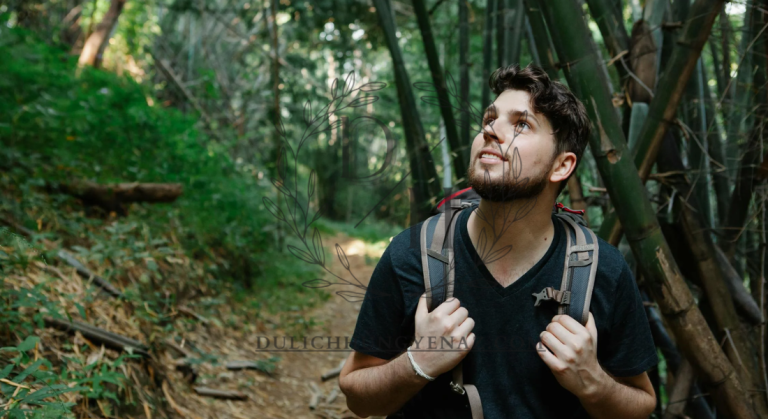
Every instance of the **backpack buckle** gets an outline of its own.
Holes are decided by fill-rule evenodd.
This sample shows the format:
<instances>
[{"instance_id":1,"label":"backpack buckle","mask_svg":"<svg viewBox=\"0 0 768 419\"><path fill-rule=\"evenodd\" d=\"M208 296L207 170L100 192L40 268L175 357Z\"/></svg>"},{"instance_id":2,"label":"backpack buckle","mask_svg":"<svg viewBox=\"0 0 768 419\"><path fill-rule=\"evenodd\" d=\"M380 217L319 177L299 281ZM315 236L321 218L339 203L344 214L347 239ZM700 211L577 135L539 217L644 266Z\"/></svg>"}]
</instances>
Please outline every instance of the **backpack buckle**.
<instances>
[{"instance_id":1,"label":"backpack buckle","mask_svg":"<svg viewBox=\"0 0 768 419\"><path fill-rule=\"evenodd\" d=\"M462 386L458 384L453 381L451 381L450 384L452 390L460 395L464 395L466 392L463 386Z\"/></svg>"},{"instance_id":2,"label":"backpack buckle","mask_svg":"<svg viewBox=\"0 0 768 419\"><path fill-rule=\"evenodd\" d=\"M571 292L566 290L556 290L551 287L546 287L537 293L531 294L536 297L536 301L533 306L539 306L542 301L554 300L562 305L566 305L570 304Z\"/></svg>"}]
</instances>

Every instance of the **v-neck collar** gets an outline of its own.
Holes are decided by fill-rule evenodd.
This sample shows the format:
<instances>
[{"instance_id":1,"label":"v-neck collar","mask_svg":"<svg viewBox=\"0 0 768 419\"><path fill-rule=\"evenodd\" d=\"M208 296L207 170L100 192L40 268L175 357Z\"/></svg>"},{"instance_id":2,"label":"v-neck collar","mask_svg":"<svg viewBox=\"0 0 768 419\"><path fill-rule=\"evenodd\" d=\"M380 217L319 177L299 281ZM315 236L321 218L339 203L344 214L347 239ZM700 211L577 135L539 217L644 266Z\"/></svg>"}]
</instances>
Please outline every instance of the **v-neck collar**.
<instances>
[{"instance_id":1,"label":"v-neck collar","mask_svg":"<svg viewBox=\"0 0 768 419\"><path fill-rule=\"evenodd\" d=\"M500 297L505 298L518 292L531 282L551 258L559 245L563 234L563 226L558 222L553 213L552 220L554 227L554 236L547 251L541 259L523 275L513 283L505 287L500 284L493 276L482 261L476 249L469 236L467 225L470 214L477 208L477 204L462 212L458 221L461 240L463 244L460 248L463 248L469 260L474 261L472 264L479 274L484 280Z\"/></svg>"}]
</instances>

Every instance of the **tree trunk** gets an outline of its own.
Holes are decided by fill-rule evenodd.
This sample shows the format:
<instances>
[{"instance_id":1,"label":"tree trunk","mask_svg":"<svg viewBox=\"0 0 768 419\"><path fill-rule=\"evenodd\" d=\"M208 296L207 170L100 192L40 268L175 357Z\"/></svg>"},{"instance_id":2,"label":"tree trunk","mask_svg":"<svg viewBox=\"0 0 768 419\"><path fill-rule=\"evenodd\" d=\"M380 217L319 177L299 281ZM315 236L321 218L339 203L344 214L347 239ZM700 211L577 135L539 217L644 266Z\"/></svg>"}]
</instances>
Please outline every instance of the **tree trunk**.
<instances>
[{"instance_id":1,"label":"tree trunk","mask_svg":"<svg viewBox=\"0 0 768 419\"><path fill-rule=\"evenodd\" d=\"M746 123L750 98L750 82L752 75L751 54L746 50L756 32L752 31L751 21L753 14L754 1L747 0L744 21L741 29L742 33L741 41L738 48L738 56L743 57L739 63L737 76L721 95L729 98L731 102L729 108L728 116L725 120L727 133L725 150L727 159L726 163L729 179L735 179L738 174L738 165L740 148L739 143L740 136Z\"/></svg>"},{"instance_id":2,"label":"tree trunk","mask_svg":"<svg viewBox=\"0 0 768 419\"><path fill-rule=\"evenodd\" d=\"M694 210L702 207L696 194L691 191L693 187L685 175L685 169L673 137L667 135L662 146L665 152L658 157L658 168L660 172L677 172L681 174L666 176L665 181L677 190L675 206L679 211L679 219L674 223L680 225L684 240L684 246L691 250L695 266L695 274L690 278L705 291L707 303L711 309L719 340L727 335L734 343L725 345L724 349L746 390L752 390L763 386L755 356L757 346L749 340L750 336L742 326L733 301L732 294L728 288L721 263L717 256L717 250L708 229L702 222L703 212ZM760 417L768 417L768 407L765 403L765 398L757 392L748 392L751 404Z\"/></svg>"},{"instance_id":3,"label":"tree trunk","mask_svg":"<svg viewBox=\"0 0 768 419\"><path fill-rule=\"evenodd\" d=\"M270 0L270 12L269 19L270 27L271 57L271 69L273 97L273 103L271 109L271 121L275 126L273 141L274 145L272 160L274 167L272 178L276 178L280 170L279 166L282 159L281 127L282 125L281 119L280 98L280 90L279 86L280 82L279 42L276 18L278 6L278 0ZM281 223L278 223L276 230L278 250L282 252L284 241ZM276 204L279 208L281 204L282 194L278 191Z\"/></svg>"},{"instance_id":4,"label":"tree trunk","mask_svg":"<svg viewBox=\"0 0 768 419\"><path fill-rule=\"evenodd\" d=\"M505 41L506 40L505 33L508 30L506 20L506 2L509 0L496 0L496 23L497 63L497 67L501 67L506 65L505 60L505 52L506 48Z\"/></svg>"},{"instance_id":5,"label":"tree trunk","mask_svg":"<svg viewBox=\"0 0 768 419\"><path fill-rule=\"evenodd\" d=\"M604 42L607 49L612 58L629 49L629 36L624 25L621 10L617 8L616 2L612 0L587 0L587 2L591 15L597 24L603 37ZM626 78L628 73L624 65L616 61L615 65L619 75L622 80Z\"/></svg>"},{"instance_id":6,"label":"tree trunk","mask_svg":"<svg viewBox=\"0 0 768 419\"><path fill-rule=\"evenodd\" d=\"M689 129L688 136L688 155L689 167L692 171L690 176L693 192L696 196L698 205L693 205L701 215L702 227L710 230L714 225L714 221L709 196L710 187L709 182L708 135L706 113L704 105L704 93L702 67L702 60L699 59L696 67L688 83L685 94L686 98L684 106L684 119Z\"/></svg>"},{"instance_id":7,"label":"tree trunk","mask_svg":"<svg viewBox=\"0 0 768 419\"><path fill-rule=\"evenodd\" d=\"M469 9L468 0L459 0L459 53L460 103L459 107L463 110L469 107L470 102L469 89L470 91L469 68L470 43L469 40L469 23L468 19ZM460 117L460 144L465 145L464 151L471 147L472 139L470 136L470 112L462 111ZM456 153L458 158L460 155L465 168L469 163L469 152L464 153ZM464 173L458 172L458 177L464 177Z\"/></svg>"},{"instance_id":8,"label":"tree trunk","mask_svg":"<svg viewBox=\"0 0 768 419\"><path fill-rule=\"evenodd\" d=\"M494 0L486 0L485 23L483 29L483 71L481 105L482 112L491 103L490 94L490 89L489 80L491 72L493 49L494 10L495 4Z\"/></svg>"},{"instance_id":9,"label":"tree trunk","mask_svg":"<svg viewBox=\"0 0 768 419\"><path fill-rule=\"evenodd\" d=\"M505 18L506 25L504 33L505 38L504 43L505 48L504 53L504 65L516 64L520 63L521 44L524 27L524 17L523 0L498 0L501 1L507 1L507 8Z\"/></svg>"},{"instance_id":10,"label":"tree trunk","mask_svg":"<svg viewBox=\"0 0 768 419\"><path fill-rule=\"evenodd\" d=\"M525 0L524 4L535 43L534 47L540 60L540 65L547 73L552 80L559 80L559 75L555 55L541 9L538 6L536 0Z\"/></svg>"},{"instance_id":11,"label":"tree trunk","mask_svg":"<svg viewBox=\"0 0 768 419\"><path fill-rule=\"evenodd\" d=\"M418 220L411 219L410 223L414 224L427 218L431 212L430 199L436 197L441 193L439 181L429 147L426 140L408 75L398 42L393 14L389 8L388 0L373 0L379 22L384 32L386 42L392 58L393 69L403 123L403 129L410 166L410 174L412 178L414 206L411 211Z\"/></svg>"},{"instance_id":12,"label":"tree trunk","mask_svg":"<svg viewBox=\"0 0 768 419\"><path fill-rule=\"evenodd\" d=\"M669 126L675 119L676 112L686 86L695 68L703 47L708 38L717 15L723 3L721 0L697 0L690 9L690 16L699 17L687 20L683 29L683 34L676 44L661 76L645 122L638 137L637 146L632 149L632 155L642 181L646 180L656 159L662 140ZM599 235L613 245L618 245L621 235L621 227L617 225L618 220L615 214L608 215L600 228Z\"/></svg>"},{"instance_id":13,"label":"tree trunk","mask_svg":"<svg viewBox=\"0 0 768 419\"><path fill-rule=\"evenodd\" d=\"M626 141L611 100L612 96L609 83L600 67L602 59L592 38L578 3L567 0L540 2L561 62L571 63L563 69L569 85L584 104L600 135L598 141L593 135L590 139L590 146L607 189L624 228L636 259L649 285L649 289L673 331L681 350L710 389L719 410L732 418L755 418L748 406L744 392L731 364L714 338L676 264L661 231L654 211L646 195L645 189L626 147Z\"/></svg>"},{"instance_id":14,"label":"tree trunk","mask_svg":"<svg viewBox=\"0 0 768 419\"><path fill-rule=\"evenodd\" d=\"M767 35L763 33L753 44L751 52L751 72L753 79L753 87L756 91L753 125L749 140L743 149L737 181L732 195L722 239L720 243L721 247L731 261L735 251L736 241L741 235L746 221L752 196L756 185L763 182L757 176L758 172L757 168L761 163L764 155L762 143L764 123L768 114L768 90L765 85L766 81L766 53L768 49ZM764 13L753 13L752 17L751 32L756 35L768 20ZM764 1L760 6L765 7L768 2Z\"/></svg>"},{"instance_id":15,"label":"tree trunk","mask_svg":"<svg viewBox=\"0 0 768 419\"><path fill-rule=\"evenodd\" d=\"M440 106L441 116L445 123L447 140L453 153L453 169L459 179L465 178L469 161L469 143L459 136L453 107L451 103L451 94L459 101L459 92L455 91L455 83L451 83L453 92L447 88L445 76L441 65L429 19L429 15L423 0L413 0L413 6L422 36L424 47L434 86ZM464 116L466 113L467 127L462 126L462 131L469 129L468 102L461 102L456 105L463 110L461 123L464 123ZM410 83L407 88L412 96ZM420 127L422 122L417 121ZM403 74L406 68L402 68ZM420 128L418 132L424 131ZM391 23L394 29L394 22ZM464 0L460 0L463 5ZM398 45L398 54L400 54Z\"/></svg>"},{"instance_id":16,"label":"tree trunk","mask_svg":"<svg viewBox=\"0 0 768 419\"><path fill-rule=\"evenodd\" d=\"M720 125L717 121L715 115L715 108L710 89L707 83L703 83L705 94L704 102L705 106L706 118L708 122L708 140L707 144L710 158L712 160L710 169L711 173L712 183L714 187L717 207L717 220L719 225L725 224L727 210L729 203L728 199L730 194L730 181L727 174L727 169L723 145ZM708 80L706 66L702 66L704 81Z\"/></svg>"},{"instance_id":17,"label":"tree trunk","mask_svg":"<svg viewBox=\"0 0 768 419\"><path fill-rule=\"evenodd\" d=\"M92 34L90 34L85 42L77 64L81 66L88 65L95 67L100 67L104 52L109 42L112 33L117 24L120 15L127 0L111 0L110 8L105 15Z\"/></svg>"}]
</instances>

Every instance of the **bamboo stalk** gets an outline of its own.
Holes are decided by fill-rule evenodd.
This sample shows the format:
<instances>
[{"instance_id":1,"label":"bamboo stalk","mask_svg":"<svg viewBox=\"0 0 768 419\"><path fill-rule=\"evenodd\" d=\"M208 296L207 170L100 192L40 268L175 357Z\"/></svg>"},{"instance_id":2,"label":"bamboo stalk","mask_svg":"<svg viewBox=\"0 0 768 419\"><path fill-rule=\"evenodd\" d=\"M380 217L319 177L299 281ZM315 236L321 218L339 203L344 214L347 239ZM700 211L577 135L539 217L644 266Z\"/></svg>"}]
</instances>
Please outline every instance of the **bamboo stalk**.
<instances>
[{"instance_id":1,"label":"bamboo stalk","mask_svg":"<svg viewBox=\"0 0 768 419\"><path fill-rule=\"evenodd\" d=\"M626 147L626 141L611 100L610 85L599 65L602 59L587 27L578 4L567 0L558 0L549 2L540 2L555 45L569 86L585 105L596 130L600 133L599 139L590 138L590 147L636 259L649 285L649 290L666 318L684 355L690 360L706 385L711 386L711 392L719 410L731 418L756 418L749 407L744 391L731 365L712 334L681 274L661 231L654 211L646 195L644 186Z\"/></svg>"},{"instance_id":2,"label":"bamboo stalk","mask_svg":"<svg viewBox=\"0 0 768 419\"><path fill-rule=\"evenodd\" d=\"M440 111L442 118L445 122L446 138L453 153L453 168L458 177L463 176L467 171L469 160L469 154L468 143L464 134L465 129L468 137L469 127L469 112L462 112L461 124L462 136L457 129L457 124L443 68L441 65L429 17L424 0L413 0L413 6L422 37L423 44L432 80L440 107ZM463 58L465 67L468 57L464 56L468 50L468 22L462 23L460 14L460 41L462 32L467 36L467 45L460 44L460 54ZM464 20L468 19L464 0L461 0L459 10L464 9ZM467 106L462 95L462 101L457 105L462 109ZM459 73L462 79L466 67ZM463 78L460 82L464 86Z\"/></svg>"},{"instance_id":3,"label":"bamboo stalk","mask_svg":"<svg viewBox=\"0 0 768 419\"><path fill-rule=\"evenodd\" d=\"M525 0L525 6L527 15L535 43L535 49L540 60L540 65L547 73L552 80L558 80L559 76L557 66L554 49L551 42L542 13L535 0Z\"/></svg>"},{"instance_id":4,"label":"bamboo stalk","mask_svg":"<svg viewBox=\"0 0 768 419\"><path fill-rule=\"evenodd\" d=\"M413 213L420 220L426 219L430 215L431 207L429 202L430 198L438 196L440 192L440 184L428 145L425 139L424 130L420 119L415 100L396 35L395 23L387 0L373 0L379 22L384 32L386 42L391 55L402 119L404 132L412 179L414 204ZM413 223L418 221L414 218Z\"/></svg>"},{"instance_id":5,"label":"bamboo stalk","mask_svg":"<svg viewBox=\"0 0 768 419\"><path fill-rule=\"evenodd\" d=\"M646 120L640 133L636 145L632 150L635 165L643 182L647 179L656 158L664 136L670 125L675 119L676 112L687 84L694 71L704 45L708 38L717 15L723 4L722 0L697 0L691 7L689 15L693 17L687 20L683 29L683 33L676 43L658 83L654 98L651 102ZM599 231L599 235L612 244L617 245L621 235L621 227L616 225L618 219L614 216L606 218Z\"/></svg>"}]
</instances>

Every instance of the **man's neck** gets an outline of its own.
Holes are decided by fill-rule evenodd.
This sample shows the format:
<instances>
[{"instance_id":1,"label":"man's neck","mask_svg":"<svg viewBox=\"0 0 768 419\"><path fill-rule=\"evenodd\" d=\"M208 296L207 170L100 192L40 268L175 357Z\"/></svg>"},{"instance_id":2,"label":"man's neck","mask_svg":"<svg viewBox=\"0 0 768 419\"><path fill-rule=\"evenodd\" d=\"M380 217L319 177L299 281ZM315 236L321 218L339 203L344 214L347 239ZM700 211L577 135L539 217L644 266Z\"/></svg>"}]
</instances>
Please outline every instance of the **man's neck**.
<instances>
[{"instance_id":1,"label":"man's neck","mask_svg":"<svg viewBox=\"0 0 768 419\"><path fill-rule=\"evenodd\" d=\"M553 200L546 198L542 195L537 198L500 203L481 200L478 208L470 215L467 226L469 235L478 253L486 264L517 265L521 262L535 258L534 263L541 258L549 247L554 236L554 227L551 216L553 204ZM497 256L502 254L506 255L497 261ZM501 249L506 250L494 254ZM481 234L485 237L482 241ZM511 245L511 250L506 247Z\"/></svg>"}]
</instances>

